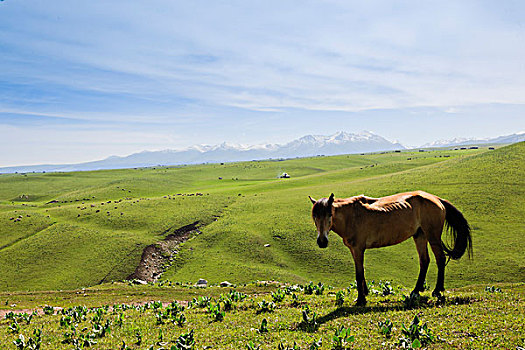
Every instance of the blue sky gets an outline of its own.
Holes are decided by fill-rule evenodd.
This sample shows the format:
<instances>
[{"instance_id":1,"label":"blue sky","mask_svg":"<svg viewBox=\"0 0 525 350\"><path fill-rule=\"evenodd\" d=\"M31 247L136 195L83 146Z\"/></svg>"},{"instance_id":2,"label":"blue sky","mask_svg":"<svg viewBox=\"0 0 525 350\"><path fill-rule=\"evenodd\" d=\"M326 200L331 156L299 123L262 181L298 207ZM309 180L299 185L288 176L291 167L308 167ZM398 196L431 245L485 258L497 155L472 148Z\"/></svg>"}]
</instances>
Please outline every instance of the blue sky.
<instances>
[{"instance_id":1,"label":"blue sky","mask_svg":"<svg viewBox=\"0 0 525 350\"><path fill-rule=\"evenodd\" d=\"M307 134L330 134L340 130L351 132L368 130L410 146L457 137L491 137L525 131L525 1L248 1L69 1L4 0L0 5L0 166L49 163L70 163L101 159L111 155L125 155L143 150L176 149L196 144L239 143L283 143Z\"/></svg>"}]
</instances>

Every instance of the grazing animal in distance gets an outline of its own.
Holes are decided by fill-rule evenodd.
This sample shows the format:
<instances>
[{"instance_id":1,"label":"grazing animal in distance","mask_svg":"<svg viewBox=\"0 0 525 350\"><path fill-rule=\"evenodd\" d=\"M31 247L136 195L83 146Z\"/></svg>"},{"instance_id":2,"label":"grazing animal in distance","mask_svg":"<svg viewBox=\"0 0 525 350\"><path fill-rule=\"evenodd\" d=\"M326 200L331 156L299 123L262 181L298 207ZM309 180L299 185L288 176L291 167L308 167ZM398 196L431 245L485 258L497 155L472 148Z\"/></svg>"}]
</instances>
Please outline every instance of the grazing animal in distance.
<instances>
[{"instance_id":1,"label":"grazing animal in distance","mask_svg":"<svg viewBox=\"0 0 525 350\"><path fill-rule=\"evenodd\" d=\"M456 260L462 257L466 251L472 257L472 242L470 226L461 212L448 201L423 191L415 191L378 198L374 198L361 195L348 198L335 198L333 193L327 198L316 200L308 196L313 205L312 214L317 230L317 243L320 248L326 248L328 244L328 232L332 231L338 234L351 252L354 260L358 293L356 305L365 305L368 290L364 274L364 253L366 249L395 245L413 237L419 257L420 268L419 276L411 296L424 290L424 284L430 260L428 249L429 243L435 257L438 269L437 283L432 295L439 298L444 290L444 274L447 257ZM446 221L454 245L450 247L442 241L442 233Z\"/></svg>"}]
</instances>

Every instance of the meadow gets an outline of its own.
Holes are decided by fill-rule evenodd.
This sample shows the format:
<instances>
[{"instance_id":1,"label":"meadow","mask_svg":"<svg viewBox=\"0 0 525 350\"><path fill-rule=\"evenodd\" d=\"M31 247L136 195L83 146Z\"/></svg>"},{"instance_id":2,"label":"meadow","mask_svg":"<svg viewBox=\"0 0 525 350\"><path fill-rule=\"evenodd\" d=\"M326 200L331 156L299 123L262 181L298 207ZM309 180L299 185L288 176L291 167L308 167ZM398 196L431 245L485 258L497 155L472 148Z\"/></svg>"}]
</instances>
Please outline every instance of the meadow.
<instances>
[{"instance_id":1,"label":"meadow","mask_svg":"<svg viewBox=\"0 0 525 350\"><path fill-rule=\"evenodd\" d=\"M36 315L27 326L18 318L19 331L10 330L13 319L0 321L0 344L14 348L12 341L22 334L28 338L36 329L42 329L42 348L73 348L73 341L62 343L68 328L72 339L88 336L91 327L101 333L104 324L112 325L107 337L96 336L99 348L158 348L175 346L177 337L193 329L198 348L248 348L251 340L254 348L292 348L295 340L301 349L311 348L316 339L323 338L323 349L333 348L334 333L343 325L354 338L347 347L400 347L402 323L407 327L416 315L428 323L438 338L428 346L432 348L475 348L523 346L523 282L525 278L525 244L522 239L525 222L524 186L525 142L491 150L487 148L463 150L441 149L247 162L84 172L0 174L0 311L27 309L28 314L47 305L66 309L83 305L92 308L108 306L93 322L95 311L86 312L84 319L60 327L60 319L69 315ZM444 305L426 297L416 305L407 307L405 298L418 275L417 253L411 240L396 246L366 251L365 272L368 281L395 281L395 293L372 295L366 309L352 308L354 274L352 256L335 234L331 234L329 248L322 250L317 247L315 227L310 216L311 204L307 197L346 197L363 193L375 197L417 189L427 191L449 200L462 211L472 227L474 258L450 262L446 268L445 287L449 293ZM177 254L166 258L165 271L154 285L139 286L122 283L137 267L145 247L161 241L182 227L196 222L200 232L178 247ZM132 308L114 312L110 305L122 303L190 301L208 295L213 305L219 304L221 309L191 307L185 311L186 322L181 328L174 320L157 324L155 315L167 305L142 309ZM196 289L191 287L200 277L212 284L228 281L238 285L233 289L248 296L227 310L223 321L213 320L211 315L224 313L226 289L216 288ZM275 301L274 310L265 315L258 304L271 301L277 290L287 292L283 302ZM305 294L304 287L311 281L323 281L327 290L319 296ZM304 325L303 315L306 306L323 321L312 329ZM385 336L376 324L389 319L396 329L391 336ZM426 280L430 287L435 283L436 269L432 263ZM257 332L264 317L268 319L268 332ZM338 292L345 294L343 304L334 304ZM254 281L280 281L276 284L262 285ZM292 175L289 179L278 178L283 171ZM168 340L159 339L159 326ZM138 346L137 328L143 340Z\"/></svg>"},{"instance_id":2,"label":"meadow","mask_svg":"<svg viewBox=\"0 0 525 350\"><path fill-rule=\"evenodd\" d=\"M518 348L525 345L525 312L524 308L525 284L503 284L487 286L471 286L447 291L445 301L439 303L425 291L417 301L408 297L409 290L386 281L370 283L371 294L367 307L353 307L353 301L357 296L354 284L342 289L319 283L311 283L300 285L260 282L228 287L197 288L190 285L151 284L146 286L117 283L71 291L39 292L0 294L0 300L15 304L20 308L27 308L25 312L11 313L6 309L0 323L0 344L2 349L172 349L275 349L286 350L309 349L383 349L387 348L472 349Z\"/></svg>"}]
</instances>

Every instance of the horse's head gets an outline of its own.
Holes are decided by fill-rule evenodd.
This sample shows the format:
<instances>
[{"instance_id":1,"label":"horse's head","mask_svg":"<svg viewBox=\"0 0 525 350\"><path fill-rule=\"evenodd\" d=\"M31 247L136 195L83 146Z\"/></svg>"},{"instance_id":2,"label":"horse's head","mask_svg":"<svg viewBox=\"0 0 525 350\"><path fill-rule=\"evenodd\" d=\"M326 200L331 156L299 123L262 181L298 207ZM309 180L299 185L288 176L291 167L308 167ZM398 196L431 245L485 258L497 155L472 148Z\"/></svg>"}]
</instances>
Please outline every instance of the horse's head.
<instances>
[{"instance_id":1,"label":"horse's head","mask_svg":"<svg viewBox=\"0 0 525 350\"><path fill-rule=\"evenodd\" d=\"M318 246L321 248L326 248L328 244L328 232L330 231L332 224L332 206L334 199L334 194L332 193L329 198L323 198L319 200L315 200L309 196L309 198L313 205L312 212L312 217L315 223L317 230L318 235L317 240Z\"/></svg>"}]
</instances>

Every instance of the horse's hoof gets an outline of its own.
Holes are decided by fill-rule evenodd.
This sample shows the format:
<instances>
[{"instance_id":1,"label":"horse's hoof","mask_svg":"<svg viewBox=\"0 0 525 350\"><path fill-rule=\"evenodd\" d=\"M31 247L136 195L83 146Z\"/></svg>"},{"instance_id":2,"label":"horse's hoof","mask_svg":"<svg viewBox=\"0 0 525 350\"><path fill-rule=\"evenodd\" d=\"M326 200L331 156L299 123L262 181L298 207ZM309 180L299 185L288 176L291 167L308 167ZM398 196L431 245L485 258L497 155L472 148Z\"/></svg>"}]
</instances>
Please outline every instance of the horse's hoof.
<instances>
[{"instance_id":1,"label":"horse's hoof","mask_svg":"<svg viewBox=\"0 0 525 350\"><path fill-rule=\"evenodd\" d=\"M413 298L411 299L415 298L420 297L419 291L415 290L413 290L410 295L410 298Z\"/></svg>"},{"instance_id":2,"label":"horse's hoof","mask_svg":"<svg viewBox=\"0 0 525 350\"><path fill-rule=\"evenodd\" d=\"M442 292L433 292L433 296L437 298L437 302L441 304L445 302L445 296L440 293Z\"/></svg>"},{"instance_id":3,"label":"horse's hoof","mask_svg":"<svg viewBox=\"0 0 525 350\"><path fill-rule=\"evenodd\" d=\"M434 295L432 296L437 298L438 303L443 303L445 302L445 298L441 293L441 291L438 291L434 290L432 294L432 295Z\"/></svg>"}]
</instances>

